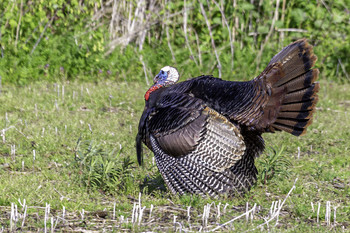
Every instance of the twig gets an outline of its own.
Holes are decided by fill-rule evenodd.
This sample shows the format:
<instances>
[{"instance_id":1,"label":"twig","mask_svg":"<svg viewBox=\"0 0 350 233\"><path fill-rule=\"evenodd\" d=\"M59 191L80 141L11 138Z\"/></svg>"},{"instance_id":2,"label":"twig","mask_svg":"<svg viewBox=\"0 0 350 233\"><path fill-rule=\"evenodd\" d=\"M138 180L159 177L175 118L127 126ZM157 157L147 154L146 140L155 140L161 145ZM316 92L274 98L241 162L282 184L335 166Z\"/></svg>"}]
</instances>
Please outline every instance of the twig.
<instances>
[{"instance_id":1,"label":"twig","mask_svg":"<svg viewBox=\"0 0 350 233\"><path fill-rule=\"evenodd\" d=\"M187 209L187 221L190 222L190 217L191 219L190 212L191 206L188 206Z\"/></svg>"},{"instance_id":2,"label":"twig","mask_svg":"<svg viewBox=\"0 0 350 233\"><path fill-rule=\"evenodd\" d=\"M44 224L44 232L46 233L47 231L47 221L49 217L50 211L50 204L48 204L46 203L45 211Z\"/></svg>"},{"instance_id":3,"label":"twig","mask_svg":"<svg viewBox=\"0 0 350 233\"><path fill-rule=\"evenodd\" d=\"M204 206L203 214L202 216L203 224L203 228L206 228L208 224L208 219L210 214L210 210L211 204L208 204Z\"/></svg>"},{"instance_id":4,"label":"twig","mask_svg":"<svg viewBox=\"0 0 350 233\"><path fill-rule=\"evenodd\" d=\"M308 31L304 29L290 28L286 28L282 29L276 29L277 32L300 32L305 33L303 32L308 32ZM247 36L255 36L265 34L267 33L251 32L247 34L249 35Z\"/></svg>"},{"instance_id":5,"label":"twig","mask_svg":"<svg viewBox=\"0 0 350 233\"><path fill-rule=\"evenodd\" d=\"M113 32L114 26L114 22L118 22L118 18L119 16L118 11L117 13L118 8L116 0L113 0L112 16L109 28L110 38L110 39L114 39L116 35L115 34L114 30ZM95 13L94 18L96 15ZM102 5L101 6L102 8Z\"/></svg>"},{"instance_id":6,"label":"twig","mask_svg":"<svg viewBox=\"0 0 350 233\"><path fill-rule=\"evenodd\" d=\"M326 204L326 208L325 219L327 226L330 226L331 222L331 206L330 201L327 201Z\"/></svg>"},{"instance_id":7,"label":"twig","mask_svg":"<svg viewBox=\"0 0 350 233\"><path fill-rule=\"evenodd\" d=\"M219 204L217 206L217 218L219 221L221 214L220 209L221 203L220 201Z\"/></svg>"},{"instance_id":8,"label":"twig","mask_svg":"<svg viewBox=\"0 0 350 233\"><path fill-rule=\"evenodd\" d=\"M211 39L211 43L214 50L214 51L217 61L218 64L217 67L219 71L219 78L221 78L221 68L222 68L218 54L216 49L215 42L213 38L212 31L211 32L211 27L206 14L204 9L203 5L200 0L198 0L202 13L203 17L204 16L209 32L210 37Z\"/></svg>"},{"instance_id":9,"label":"twig","mask_svg":"<svg viewBox=\"0 0 350 233\"><path fill-rule=\"evenodd\" d=\"M202 60L200 46L199 38L197 33L195 29L193 29L193 30L195 34L197 47L198 53L199 64L202 68Z\"/></svg>"},{"instance_id":10,"label":"twig","mask_svg":"<svg viewBox=\"0 0 350 233\"><path fill-rule=\"evenodd\" d=\"M80 213L82 222L83 220L84 222L84 217L85 211L83 208L81 212Z\"/></svg>"},{"instance_id":11,"label":"twig","mask_svg":"<svg viewBox=\"0 0 350 233\"><path fill-rule=\"evenodd\" d=\"M66 197L59 192L55 187L54 190L60 195L60 199L62 202L63 199L67 199L69 202L71 199Z\"/></svg>"},{"instance_id":12,"label":"twig","mask_svg":"<svg viewBox=\"0 0 350 233\"><path fill-rule=\"evenodd\" d=\"M168 25L166 25L166 29L167 41L168 46L171 53L173 62L176 63L176 61L174 53L171 46L169 33L169 29Z\"/></svg>"},{"instance_id":13,"label":"twig","mask_svg":"<svg viewBox=\"0 0 350 233\"><path fill-rule=\"evenodd\" d=\"M299 178L296 178L292 187L281 204L279 206L277 210L270 219L268 219L265 223L261 224L254 228L250 230L249 230L245 232L252 231L253 231L267 224L277 217L278 217L279 214L285 202L295 188L296 187L295 185L298 179Z\"/></svg>"},{"instance_id":14,"label":"twig","mask_svg":"<svg viewBox=\"0 0 350 233\"><path fill-rule=\"evenodd\" d=\"M65 219L65 206L63 206L62 213L62 217L63 221L65 221L64 217Z\"/></svg>"},{"instance_id":15,"label":"twig","mask_svg":"<svg viewBox=\"0 0 350 233\"><path fill-rule=\"evenodd\" d=\"M147 74L146 66L143 60L143 58L141 54L140 56L140 62L142 63L145 76L145 78L147 86L151 85L149 83L149 82Z\"/></svg>"},{"instance_id":16,"label":"twig","mask_svg":"<svg viewBox=\"0 0 350 233\"><path fill-rule=\"evenodd\" d=\"M248 214L255 210L256 205L254 205L254 207L247 212L244 213L232 219L225 223L220 225L221 226L216 227L213 229L209 230L209 232L213 232L218 230L231 223L240 218L247 216L247 214L250 215Z\"/></svg>"},{"instance_id":17,"label":"twig","mask_svg":"<svg viewBox=\"0 0 350 233\"><path fill-rule=\"evenodd\" d=\"M151 219L152 213L153 208L154 208L153 204L151 204L149 215L149 219Z\"/></svg>"},{"instance_id":18,"label":"twig","mask_svg":"<svg viewBox=\"0 0 350 233\"><path fill-rule=\"evenodd\" d=\"M23 229L26 217L27 211L27 205L24 206L24 211L22 223L21 225L22 229Z\"/></svg>"},{"instance_id":19,"label":"twig","mask_svg":"<svg viewBox=\"0 0 350 233\"><path fill-rule=\"evenodd\" d=\"M284 22L284 19L286 11L286 0L283 0L282 5L282 12L281 21ZM280 43L281 47L283 46L284 36L284 31L278 31L280 32L280 36L279 40L280 38Z\"/></svg>"},{"instance_id":20,"label":"twig","mask_svg":"<svg viewBox=\"0 0 350 233\"><path fill-rule=\"evenodd\" d=\"M248 211L249 207L249 203L247 201L246 203L246 214L247 212L246 217L246 221L247 223L249 219L249 215Z\"/></svg>"},{"instance_id":21,"label":"twig","mask_svg":"<svg viewBox=\"0 0 350 233\"><path fill-rule=\"evenodd\" d=\"M30 54L31 56L38 45L47 29L49 25L52 25L50 24L54 21L53 20L56 13L54 13L51 18L49 22L45 25L44 29L40 35L33 48Z\"/></svg>"},{"instance_id":22,"label":"twig","mask_svg":"<svg viewBox=\"0 0 350 233\"><path fill-rule=\"evenodd\" d=\"M19 35L19 31L21 23L21 21L23 13L23 0L21 0L20 9L20 16L18 22L17 28L16 31L16 35L15 46L17 49L17 44Z\"/></svg>"},{"instance_id":23,"label":"twig","mask_svg":"<svg viewBox=\"0 0 350 233\"><path fill-rule=\"evenodd\" d=\"M215 0L212 1L215 3L215 4L219 9L221 13L223 20L224 21L228 31L230 41L231 55L231 68L233 71L234 67L234 49L232 35L230 28L230 27L227 20L224 12L219 5Z\"/></svg>"},{"instance_id":24,"label":"twig","mask_svg":"<svg viewBox=\"0 0 350 233\"><path fill-rule=\"evenodd\" d=\"M338 61L342 69L342 70L344 73L347 79L350 80L349 74L347 73L345 68L343 64L342 63L340 58L338 58Z\"/></svg>"},{"instance_id":25,"label":"twig","mask_svg":"<svg viewBox=\"0 0 350 233\"><path fill-rule=\"evenodd\" d=\"M187 34L187 15L186 4L186 0L184 0L184 15L183 17L184 21L183 25L184 23L184 33L185 37L186 45L188 48L190 52L192 58L196 65L197 67L198 65L198 64L193 53L190 45L189 42Z\"/></svg>"},{"instance_id":26,"label":"twig","mask_svg":"<svg viewBox=\"0 0 350 233\"><path fill-rule=\"evenodd\" d=\"M113 215L112 219L115 220L115 219L116 211L115 213L116 208L116 204L114 201L113 206Z\"/></svg>"},{"instance_id":27,"label":"twig","mask_svg":"<svg viewBox=\"0 0 350 233\"><path fill-rule=\"evenodd\" d=\"M329 6L322 0L321 1L321 2L325 7L329 13L331 16L332 14L332 13Z\"/></svg>"},{"instance_id":28,"label":"twig","mask_svg":"<svg viewBox=\"0 0 350 233\"><path fill-rule=\"evenodd\" d=\"M261 45L261 47L258 53L256 58L257 64L257 71L258 71L260 64L262 52L263 52L264 48L272 34L274 27L275 23L278 19L278 12L280 0L277 0L273 19L271 24L270 29L267 36L266 36L264 41Z\"/></svg>"},{"instance_id":29,"label":"twig","mask_svg":"<svg viewBox=\"0 0 350 233\"><path fill-rule=\"evenodd\" d=\"M226 209L229 205L227 202L224 207L223 212L226 213Z\"/></svg>"},{"instance_id":30,"label":"twig","mask_svg":"<svg viewBox=\"0 0 350 233\"><path fill-rule=\"evenodd\" d=\"M279 28L281 29L276 29L276 31L281 32L301 32L305 33L303 32L308 32L308 30L295 28Z\"/></svg>"}]
</instances>

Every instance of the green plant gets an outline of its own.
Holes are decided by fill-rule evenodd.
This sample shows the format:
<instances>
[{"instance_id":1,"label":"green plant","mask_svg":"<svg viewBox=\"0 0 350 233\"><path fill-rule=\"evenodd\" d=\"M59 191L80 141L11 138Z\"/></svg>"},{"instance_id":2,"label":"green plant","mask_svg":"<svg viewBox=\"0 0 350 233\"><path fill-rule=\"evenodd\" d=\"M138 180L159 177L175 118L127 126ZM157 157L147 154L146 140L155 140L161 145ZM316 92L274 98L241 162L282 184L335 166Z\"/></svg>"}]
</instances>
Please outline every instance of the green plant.
<instances>
[{"instance_id":1,"label":"green plant","mask_svg":"<svg viewBox=\"0 0 350 233\"><path fill-rule=\"evenodd\" d=\"M128 185L133 180L132 169L134 168L129 156L121 157L122 149L115 151L117 150L105 151L100 145L96 144L92 141L82 141L79 137L76 148L75 161L75 166L79 168L79 179L85 186L89 188L101 190L108 193L119 192L123 192L127 191Z\"/></svg>"},{"instance_id":2,"label":"green plant","mask_svg":"<svg viewBox=\"0 0 350 233\"><path fill-rule=\"evenodd\" d=\"M288 178L290 174L290 170L291 162L283 155L284 146L280 147L282 148L276 150L275 148L271 147L266 150L266 157L262 159L259 159L258 162L260 169L259 173L262 183L267 184L268 181L272 180L275 176L280 176L284 178Z\"/></svg>"},{"instance_id":3,"label":"green plant","mask_svg":"<svg viewBox=\"0 0 350 233\"><path fill-rule=\"evenodd\" d=\"M94 13L94 8L100 6L100 3L94 0L80 1L75 0L69 1L56 0L28 1L27 0L15 1L5 0L0 2L0 21L1 25L0 40L1 57L0 58L0 75L3 83L14 83L22 85L32 81L43 80L58 81L56 80L75 79L78 75L89 74L100 74L100 76L110 76L105 60L101 59L101 53L104 49L104 41L103 28L98 28L92 31L87 26L93 24L93 20L91 17Z\"/></svg>"},{"instance_id":4,"label":"green plant","mask_svg":"<svg viewBox=\"0 0 350 233\"><path fill-rule=\"evenodd\" d=\"M350 30L348 5L342 0L336 0L331 2L294 0L290 1L207 1L189 0L176 2L155 0L145 1L130 0L110 1L87 0L83 1L74 0L70 1L54 0L30 1L26 0L16 1L5 0L0 2L0 74L2 83L13 83L23 85L33 81L42 80L56 81L61 80L78 80L99 82L105 79L132 81L140 81L146 76L148 85L153 76L162 66L169 65L177 67L184 79L204 74L212 74L230 80L247 80L259 74L275 53L291 42L304 37L309 39L319 60L316 65L319 69L322 78L345 82L350 80L349 39Z\"/></svg>"}]
</instances>

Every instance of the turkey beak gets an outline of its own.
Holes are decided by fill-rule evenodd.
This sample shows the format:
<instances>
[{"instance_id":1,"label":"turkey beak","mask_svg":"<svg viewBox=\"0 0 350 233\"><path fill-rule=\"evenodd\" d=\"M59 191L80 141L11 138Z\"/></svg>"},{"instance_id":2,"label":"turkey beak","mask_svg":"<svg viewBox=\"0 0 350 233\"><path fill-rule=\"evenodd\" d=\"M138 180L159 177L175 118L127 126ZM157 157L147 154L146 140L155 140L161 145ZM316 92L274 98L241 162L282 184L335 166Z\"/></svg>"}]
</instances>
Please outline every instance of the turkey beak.
<instances>
[{"instance_id":1,"label":"turkey beak","mask_svg":"<svg viewBox=\"0 0 350 233\"><path fill-rule=\"evenodd\" d=\"M157 83L159 79L159 74L157 75L153 78L154 83Z\"/></svg>"}]
</instances>

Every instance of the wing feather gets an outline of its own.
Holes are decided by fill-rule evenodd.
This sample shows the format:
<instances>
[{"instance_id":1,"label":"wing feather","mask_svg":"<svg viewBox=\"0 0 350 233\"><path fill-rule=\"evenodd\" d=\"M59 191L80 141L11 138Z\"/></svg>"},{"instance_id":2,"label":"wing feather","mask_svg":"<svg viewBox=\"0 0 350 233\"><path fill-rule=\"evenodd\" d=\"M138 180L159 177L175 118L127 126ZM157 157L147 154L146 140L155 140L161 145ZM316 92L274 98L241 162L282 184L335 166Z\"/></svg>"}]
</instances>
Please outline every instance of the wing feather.
<instances>
[{"instance_id":1,"label":"wing feather","mask_svg":"<svg viewBox=\"0 0 350 233\"><path fill-rule=\"evenodd\" d=\"M166 112L159 109L155 112L149 122L151 148L155 155L157 165L165 181L172 192L181 194L187 192L205 195L216 196L223 193L235 193L245 191L247 187L238 188L236 185L242 183L230 169L236 163L241 159L244 154L246 149L243 136L239 132L238 128L227 119L216 111L208 107L204 107L197 109L188 108L185 113L181 107L182 122L178 124L174 121L170 130L163 131L164 129L154 129L158 119L158 114L167 118ZM173 106L171 111L168 111L172 118L176 116L176 107ZM182 118L185 114L187 118ZM187 122L185 125L181 123ZM188 96L189 99L193 97Z\"/></svg>"}]
</instances>

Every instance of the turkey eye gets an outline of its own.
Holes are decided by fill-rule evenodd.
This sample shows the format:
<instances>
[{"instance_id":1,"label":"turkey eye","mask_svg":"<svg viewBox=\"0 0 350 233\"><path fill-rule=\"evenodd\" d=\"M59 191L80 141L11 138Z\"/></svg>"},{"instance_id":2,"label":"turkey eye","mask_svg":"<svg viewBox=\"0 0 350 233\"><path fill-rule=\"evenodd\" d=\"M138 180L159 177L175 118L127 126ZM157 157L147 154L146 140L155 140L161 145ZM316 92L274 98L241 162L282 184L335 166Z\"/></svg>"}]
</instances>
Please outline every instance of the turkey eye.
<instances>
[{"instance_id":1,"label":"turkey eye","mask_svg":"<svg viewBox=\"0 0 350 233\"><path fill-rule=\"evenodd\" d=\"M161 70L161 74L164 74L164 71Z\"/></svg>"}]
</instances>

